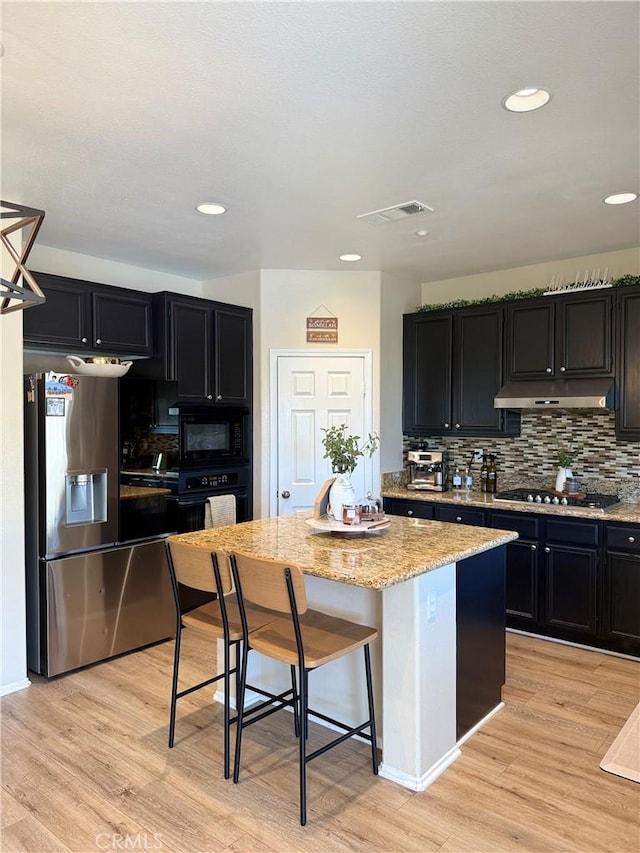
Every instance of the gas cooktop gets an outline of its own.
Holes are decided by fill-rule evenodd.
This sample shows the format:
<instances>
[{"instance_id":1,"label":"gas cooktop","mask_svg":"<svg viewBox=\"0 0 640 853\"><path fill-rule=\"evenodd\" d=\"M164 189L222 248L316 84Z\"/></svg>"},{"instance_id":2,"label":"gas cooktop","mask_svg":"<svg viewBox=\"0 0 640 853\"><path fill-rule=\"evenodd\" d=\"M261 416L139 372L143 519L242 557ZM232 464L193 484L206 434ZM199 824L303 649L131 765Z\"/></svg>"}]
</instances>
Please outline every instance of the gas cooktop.
<instances>
[{"instance_id":1,"label":"gas cooktop","mask_svg":"<svg viewBox=\"0 0 640 853\"><path fill-rule=\"evenodd\" d=\"M620 502L618 495L592 493L580 494L576 495L562 494L547 490L515 488L510 490L499 492L494 495L494 502L526 503L547 505L580 507L604 510Z\"/></svg>"}]
</instances>

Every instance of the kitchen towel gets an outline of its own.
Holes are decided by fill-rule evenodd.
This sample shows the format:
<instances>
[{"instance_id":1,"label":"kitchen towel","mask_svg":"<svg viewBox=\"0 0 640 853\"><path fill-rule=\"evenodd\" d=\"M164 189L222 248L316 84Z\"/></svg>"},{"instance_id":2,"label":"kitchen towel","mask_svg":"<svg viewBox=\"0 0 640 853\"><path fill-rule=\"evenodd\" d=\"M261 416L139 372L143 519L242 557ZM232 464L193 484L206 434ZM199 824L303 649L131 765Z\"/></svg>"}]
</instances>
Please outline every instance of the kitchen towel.
<instances>
[{"instance_id":1,"label":"kitchen towel","mask_svg":"<svg viewBox=\"0 0 640 853\"><path fill-rule=\"evenodd\" d=\"M236 499L235 495L220 495L208 497L205 506L205 528L210 528L234 524L236 523Z\"/></svg>"},{"instance_id":2,"label":"kitchen towel","mask_svg":"<svg viewBox=\"0 0 640 853\"><path fill-rule=\"evenodd\" d=\"M602 770L631 780L640 783L640 702L626 722L600 764Z\"/></svg>"}]
</instances>

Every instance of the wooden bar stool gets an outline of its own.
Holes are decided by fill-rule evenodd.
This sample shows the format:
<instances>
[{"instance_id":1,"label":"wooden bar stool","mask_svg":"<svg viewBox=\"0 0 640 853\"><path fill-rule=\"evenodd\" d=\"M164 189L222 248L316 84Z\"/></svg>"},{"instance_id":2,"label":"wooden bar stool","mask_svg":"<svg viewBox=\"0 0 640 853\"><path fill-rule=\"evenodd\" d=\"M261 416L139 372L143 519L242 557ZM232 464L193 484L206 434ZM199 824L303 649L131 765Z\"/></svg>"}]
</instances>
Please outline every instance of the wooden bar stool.
<instances>
[{"instance_id":1,"label":"wooden bar stool","mask_svg":"<svg viewBox=\"0 0 640 853\"><path fill-rule=\"evenodd\" d=\"M307 823L306 806L307 793L306 764L354 735L358 735L370 742L373 773L378 774L377 745L369 644L377 637L377 629L308 609L303 574L300 568L289 563L253 557L236 551L230 555L230 559L243 627L244 642L241 655L240 682L237 706L237 728L234 767L234 784L239 781L243 729L261 719L264 714L246 716L244 709L248 651L252 649L270 658L298 668L299 695L293 697L293 705L298 707L300 722L299 755L300 822L303 826ZM308 676L309 672L363 647L369 719L353 728L308 707ZM320 748L307 754L306 744L310 714L332 724L345 732ZM251 632L248 618L249 606L260 606L279 613L280 617Z\"/></svg>"},{"instance_id":2,"label":"wooden bar stool","mask_svg":"<svg viewBox=\"0 0 640 853\"><path fill-rule=\"evenodd\" d=\"M236 720L230 716L230 677L236 674L236 696L239 692L239 647L244 637L243 622L246 627L248 635L274 618L274 614L258 607L245 608L241 619L236 596L231 594L233 587L228 558L224 552L211 553L205 548L180 542L170 536L165 544L176 609L176 631L173 668L168 746L174 747L177 700L222 679L224 680L224 776L227 780L230 775L230 726ZM211 678L179 691L179 667L182 632L187 628L198 632L214 641L223 640L223 670ZM193 590L216 593L217 599L191 610L183 612L178 584ZM231 651L235 649L235 664L231 666Z\"/></svg>"}]
</instances>

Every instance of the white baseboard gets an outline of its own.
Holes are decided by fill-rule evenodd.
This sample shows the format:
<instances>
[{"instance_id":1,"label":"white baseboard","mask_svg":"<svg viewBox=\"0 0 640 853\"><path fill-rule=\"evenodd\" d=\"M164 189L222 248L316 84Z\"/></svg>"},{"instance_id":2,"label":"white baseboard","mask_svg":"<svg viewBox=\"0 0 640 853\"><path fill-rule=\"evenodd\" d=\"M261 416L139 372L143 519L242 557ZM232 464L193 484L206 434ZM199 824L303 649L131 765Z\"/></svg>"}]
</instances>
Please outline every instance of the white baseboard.
<instances>
[{"instance_id":1,"label":"white baseboard","mask_svg":"<svg viewBox=\"0 0 640 853\"><path fill-rule=\"evenodd\" d=\"M31 685L31 681L26 677L19 681L4 685L0 689L0 696L4 696L18 691L26 688Z\"/></svg>"},{"instance_id":2,"label":"white baseboard","mask_svg":"<svg viewBox=\"0 0 640 853\"><path fill-rule=\"evenodd\" d=\"M603 654L633 661L638 661L639 657L601 648L589 646L584 644L569 641L512 628L506 628L506 632L520 635L581 649L587 651L598 652Z\"/></svg>"},{"instance_id":3,"label":"white baseboard","mask_svg":"<svg viewBox=\"0 0 640 853\"><path fill-rule=\"evenodd\" d=\"M411 776L385 764L384 761L380 764L378 774L382 777L387 779L413 791L418 792L424 791L439 778L440 775L456 760L462 755L461 751L457 745L444 755L424 773L419 777Z\"/></svg>"}]
</instances>

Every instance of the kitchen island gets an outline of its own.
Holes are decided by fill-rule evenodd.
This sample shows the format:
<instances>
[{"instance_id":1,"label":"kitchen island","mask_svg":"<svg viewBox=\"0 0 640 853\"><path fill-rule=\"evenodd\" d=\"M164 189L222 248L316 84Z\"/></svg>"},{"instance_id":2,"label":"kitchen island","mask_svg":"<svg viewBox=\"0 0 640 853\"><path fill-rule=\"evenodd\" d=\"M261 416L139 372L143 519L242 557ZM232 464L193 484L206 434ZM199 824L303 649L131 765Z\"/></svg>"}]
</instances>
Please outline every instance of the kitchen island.
<instances>
[{"instance_id":1,"label":"kitchen island","mask_svg":"<svg viewBox=\"0 0 640 853\"><path fill-rule=\"evenodd\" d=\"M305 515L290 515L182 534L177 539L210 549L239 550L261 557L294 562L305 572L310 606L379 628L379 637L372 649L376 705L382 749L381 775L413 790L425 790L460 754L459 743L501 706L501 689L504 679L504 546L518 536L510 531L464 527L449 523L393 517L389 529L360 535L336 535L311 531ZM360 661L353 655L324 667L310 678L311 706L354 725L366 716ZM259 668L250 675L271 688L286 689L288 673L260 656L249 656Z\"/></svg>"}]
</instances>

